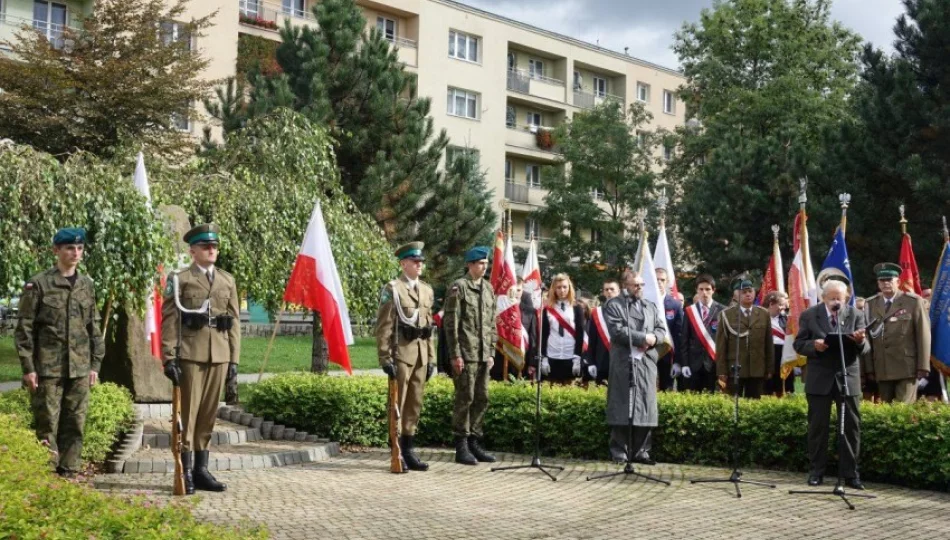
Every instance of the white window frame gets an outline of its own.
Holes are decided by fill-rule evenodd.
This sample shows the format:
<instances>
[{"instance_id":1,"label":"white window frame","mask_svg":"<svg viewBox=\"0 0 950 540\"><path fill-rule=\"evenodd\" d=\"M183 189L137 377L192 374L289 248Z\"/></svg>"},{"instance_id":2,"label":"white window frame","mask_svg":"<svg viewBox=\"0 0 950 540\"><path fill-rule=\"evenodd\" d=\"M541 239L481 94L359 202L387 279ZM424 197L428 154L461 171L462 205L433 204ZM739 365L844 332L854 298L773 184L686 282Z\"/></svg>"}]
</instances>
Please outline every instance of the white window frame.
<instances>
[{"instance_id":1,"label":"white window frame","mask_svg":"<svg viewBox=\"0 0 950 540\"><path fill-rule=\"evenodd\" d=\"M479 44L480 38L476 36L455 30L449 30L449 57L459 60L475 63L479 63L481 55Z\"/></svg>"},{"instance_id":2,"label":"white window frame","mask_svg":"<svg viewBox=\"0 0 950 540\"><path fill-rule=\"evenodd\" d=\"M530 240L532 231L534 232L534 239L539 241L540 237L540 225L538 221L532 218L525 218L525 240Z\"/></svg>"},{"instance_id":3,"label":"white window frame","mask_svg":"<svg viewBox=\"0 0 950 540\"><path fill-rule=\"evenodd\" d=\"M183 117L176 114L172 114L172 121L173 127L181 131L190 133L192 130L192 122L190 116L190 111L193 109L191 101L187 105L188 113Z\"/></svg>"},{"instance_id":4,"label":"white window frame","mask_svg":"<svg viewBox=\"0 0 950 540\"><path fill-rule=\"evenodd\" d=\"M602 190L598 188L594 188L591 190L591 194L594 200L603 200L605 196L605 192Z\"/></svg>"},{"instance_id":5,"label":"white window frame","mask_svg":"<svg viewBox=\"0 0 950 540\"><path fill-rule=\"evenodd\" d=\"M190 51L193 50L193 36L189 33L181 32L185 24L177 21L163 21L160 26L161 38L166 46L184 39L182 38L187 38L187 45L186 49ZM166 29L171 30L170 40L166 40ZM165 25L171 25L168 27Z\"/></svg>"},{"instance_id":6,"label":"white window frame","mask_svg":"<svg viewBox=\"0 0 950 540\"><path fill-rule=\"evenodd\" d=\"M608 88L606 79L601 77L593 76L593 92L596 97L604 98L608 95L607 88Z\"/></svg>"},{"instance_id":7,"label":"white window frame","mask_svg":"<svg viewBox=\"0 0 950 540\"><path fill-rule=\"evenodd\" d=\"M529 77L533 79L541 79L545 77L544 72L544 61L539 59L535 59L531 58L533 59L529 59Z\"/></svg>"},{"instance_id":8,"label":"white window frame","mask_svg":"<svg viewBox=\"0 0 950 540\"><path fill-rule=\"evenodd\" d=\"M639 82L637 84L637 100L644 103L648 103L650 98L650 85Z\"/></svg>"},{"instance_id":9,"label":"white window frame","mask_svg":"<svg viewBox=\"0 0 950 540\"><path fill-rule=\"evenodd\" d=\"M509 159L505 159L505 179L506 183L514 183L513 168L513 162Z\"/></svg>"},{"instance_id":10,"label":"white window frame","mask_svg":"<svg viewBox=\"0 0 950 540\"><path fill-rule=\"evenodd\" d=\"M480 96L478 93L457 88L449 87L447 93L447 115L475 120L480 120L479 108ZM464 111L458 111L458 98L464 99Z\"/></svg>"},{"instance_id":11,"label":"white window frame","mask_svg":"<svg viewBox=\"0 0 950 540\"><path fill-rule=\"evenodd\" d=\"M306 5L306 0L282 0L281 4L282 6L282 12L287 15L300 18L306 18L307 14Z\"/></svg>"},{"instance_id":12,"label":"white window frame","mask_svg":"<svg viewBox=\"0 0 950 540\"><path fill-rule=\"evenodd\" d=\"M593 242L598 242L602 240L603 234L602 230L595 228L591 228L590 241Z\"/></svg>"},{"instance_id":13,"label":"white window frame","mask_svg":"<svg viewBox=\"0 0 950 540\"><path fill-rule=\"evenodd\" d=\"M510 50L507 54L506 64L509 71L513 71L517 69L517 57L515 53Z\"/></svg>"},{"instance_id":14,"label":"white window frame","mask_svg":"<svg viewBox=\"0 0 950 540\"><path fill-rule=\"evenodd\" d=\"M526 114L526 124L529 129L533 127L535 128L539 128L543 126L543 116L541 113L533 111L527 111Z\"/></svg>"},{"instance_id":15,"label":"white window frame","mask_svg":"<svg viewBox=\"0 0 950 540\"><path fill-rule=\"evenodd\" d=\"M647 137L646 133L641 132L637 132L637 141L638 147L642 149L645 148L647 141Z\"/></svg>"},{"instance_id":16,"label":"white window frame","mask_svg":"<svg viewBox=\"0 0 950 540\"><path fill-rule=\"evenodd\" d=\"M663 90L663 112L667 114L675 114L675 95L671 92L667 90Z\"/></svg>"},{"instance_id":17,"label":"white window frame","mask_svg":"<svg viewBox=\"0 0 950 540\"><path fill-rule=\"evenodd\" d=\"M541 166L537 164L526 164L525 169L525 183L530 188L541 188Z\"/></svg>"},{"instance_id":18,"label":"white window frame","mask_svg":"<svg viewBox=\"0 0 950 540\"><path fill-rule=\"evenodd\" d=\"M380 15L378 15L376 21L376 26L386 40L395 43L398 37L398 20ZM388 36L387 25L388 23L392 23L392 35Z\"/></svg>"},{"instance_id":19,"label":"white window frame","mask_svg":"<svg viewBox=\"0 0 950 540\"><path fill-rule=\"evenodd\" d=\"M52 43L54 39L61 40L63 31L69 24L70 9L67 4L50 0L35 0L32 4L33 10L32 9L33 25L34 29L42 31L45 37ZM64 18L62 24L52 22L52 16L54 7L62 7L64 11ZM41 3L46 5L45 19L36 19L36 3ZM54 26L61 26L58 31L54 31ZM54 48L58 48L54 42ZM38 27L37 23L42 23Z\"/></svg>"},{"instance_id":20,"label":"white window frame","mask_svg":"<svg viewBox=\"0 0 950 540\"><path fill-rule=\"evenodd\" d=\"M673 159L674 153L674 149L673 147L668 145L664 145L663 152L663 157L665 161L669 161Z\"/></svg>"},{"instance_id":21,"label":"white window frame","mask_svg":"<svg viewBox=\"0 0 950 540\"><path fill-rule=\"evenodd\" d=\"M479 149L459 146L447 145L445 152L445 164L446 168L451 167L453 161L459 157L468 154L476 155L476 161L480 166L480 154Z\"/></svg>"},{"instance_id":22,"label":"white window frame","mask_svg":"<svg viewBox=\"0 0 950 540\"><path fill-rule=\"evenodd\" d=\"M575 70L573 73L573 87L574 91L581 91L583 88L583 79L582 75L579 71Z\"/></svg>"}]
</instances>

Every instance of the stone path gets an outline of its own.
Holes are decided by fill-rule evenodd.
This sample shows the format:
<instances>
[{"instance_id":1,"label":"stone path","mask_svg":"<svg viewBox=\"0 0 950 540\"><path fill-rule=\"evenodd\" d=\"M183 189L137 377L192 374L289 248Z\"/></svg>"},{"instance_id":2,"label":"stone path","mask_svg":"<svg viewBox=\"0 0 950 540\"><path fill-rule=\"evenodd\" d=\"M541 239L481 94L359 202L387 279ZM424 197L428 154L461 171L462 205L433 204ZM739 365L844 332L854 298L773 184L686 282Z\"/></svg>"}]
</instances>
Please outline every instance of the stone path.
<instances>
[{"instance_id":1,"label":"stone path","mask_svg":"<svg viewBox=\"0 0 950 540\"><path fill-rule=\"evenodd\" d=\"M788 494L789 489L808 489L801 474L748 471L745 478L776 481L779 488L743 487L743 499L735 499L732 484L689 484L690 477L728 477L727 470L664 464L643 468L673 483L670 487L631 478L587 482L587 474L617 470L611 463L550 459L567 468L553 483L538 471L490 472L488 465L473 467L454 464L451 451L422 449L421 455L432 464L429 472L395 475L388 473L388 453L382 450L343 454L321 462L278 468L214 473L230 486L224 494L203 493L195 511L201 519L231 525L245 520L266 525L275 539L327 538L340 539L464 539L583 540L633 538L720 540L803 539L891 539L908 540L946 538L950 529L950 494L868 484L878 500L854 500L858 510L850 512L838 498L822 496L798 497ZM127 474L97 476L96 487L116 492L143 492L155 499L170 498L171 476L166 474ZM501 454L503 464L529 463L527 456Z\"/></svg>"}]
</instances>

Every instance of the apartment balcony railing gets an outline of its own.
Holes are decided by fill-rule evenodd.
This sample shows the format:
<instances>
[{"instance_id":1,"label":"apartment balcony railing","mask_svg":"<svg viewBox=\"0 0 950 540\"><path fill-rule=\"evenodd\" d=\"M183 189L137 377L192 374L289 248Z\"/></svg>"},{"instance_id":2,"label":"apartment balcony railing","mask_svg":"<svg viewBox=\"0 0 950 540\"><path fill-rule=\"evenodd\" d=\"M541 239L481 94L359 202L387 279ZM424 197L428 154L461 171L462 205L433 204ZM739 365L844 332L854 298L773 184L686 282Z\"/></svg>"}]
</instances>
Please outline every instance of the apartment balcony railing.
<instances>
[{"instance_id":1,"label":"apartment balcony railing","mask_svg":"<svg viewBox=\"0 0 950 540\"><path fill-rule=\"evenodd\" d=\"M0 13L0 41L11 41L15 40L16 33L25 28L31 28L46 37L53 45L57 49L62 48L68 44L64 36L67 30L77 32L81 29L72 26L53 23L45 21L18 17L2 13Z\"/></svg>"},{"instance_id":2,"label":"apartment balcony railing","mask_svg":"<svg viewBox=\"0 0 950 540\"><path fill-rule=\"evenodd\" d=\"M539 150L539 151L556 153L558 151L552 136L555 128L535 125L531 124L513 124L509 123L507 126L508 130L506 137L506 144L522 148Z\"/></svg>"},{"instance_id":3,"label":"apartment balcony railing","mask_svg":"<svg viewBox=\"0 0 950 540\"><path fill-rule=\"evenodd\" d=\"M239 10L242 23L274 30L278 29L282 23L283 18L291 18L295 24L308 23L316 23L316 19L308 9L300 9L295 6L268 2L261 0L239 0Z\"/></svg>"},{"instance_id":4,"label":"apartment balcony railing","mask_svg":"<svg viewBox=\"0 0 950 540\"><path fill-rule=\"evenodd\" d=\"M509 201L528 204L529 200L529 187L524 184L517 184L506 179L505 186L505 196Z\"/></svg>"},{"instance_id":5,"label":"apartment balcony railing","mask_svg":"<svg viewBox=\"0 0 950 540\"><path fill-rule=\"evenodd\" d=\"M518 69L509 69L507 73L507 88L512 91L520 93L554 100L561 101L565 100L564 91L565 84L564 81L541 74Z\"/></svg>"},{"instance_id":6,"label":"apartment balcony railing","mask_svg":"<svg viewBox=\"0 0 950 540\"><path fill-rule=\"evenodd\" d=\"M573 95L573 103L576 107L588 109L592 108L606 101L616 101L623 107L625 101L623 97L601 93L589 93L574 89Z\"/></svg>"}]
</instances>

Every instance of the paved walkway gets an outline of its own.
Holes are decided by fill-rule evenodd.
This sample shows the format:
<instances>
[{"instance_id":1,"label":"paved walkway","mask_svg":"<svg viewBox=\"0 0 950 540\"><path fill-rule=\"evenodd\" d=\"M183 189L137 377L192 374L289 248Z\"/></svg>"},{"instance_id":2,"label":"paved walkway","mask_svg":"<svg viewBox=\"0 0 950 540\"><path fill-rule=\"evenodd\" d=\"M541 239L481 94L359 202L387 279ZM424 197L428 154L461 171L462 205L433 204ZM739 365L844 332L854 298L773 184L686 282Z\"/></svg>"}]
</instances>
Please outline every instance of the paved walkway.
<instances>
[{"instance_id":1,"label":"paved walkway","mask_svg":"<svg viewBox=\"0 0 950 540\"><path fill-rule=\"evenodd\" d=\"M929 540L945 537L950 529L950 494L869 484L877 500L855 500L857 511L849 511L837 497L788 495L788 490L806 488L803 474L746 472L747 479L768 479L779 483L778 489L744 486L742 499L735 499L732 484L691 485L688 480L699 476L728 477L726 470L663 464L645 469L672 482L671 488L631 477L589 482L584 479L590 473L617 470L605 462L550 460L567 467L555 483L536 470L491 473L487 464L474 467L453 464L451 451L425 450L421 452L431 465L430 472L393 475L388 472L388 452L376 450L363 453L346 453L324 462L273 469L214 473L230 487L224 494L203 494L195 510L199 518L229 525L245 520L265 524L275 539L327 538L342 539L509 539L542 540L647 538L717 540L810 539L871 539ZM171 475L105 475L95 479L99 488L123 492L143 491L153 498L168 499L171 487ZM524 464L530 460L526 456L502 455L505 464Z\"/></svg>"}]
</instances>

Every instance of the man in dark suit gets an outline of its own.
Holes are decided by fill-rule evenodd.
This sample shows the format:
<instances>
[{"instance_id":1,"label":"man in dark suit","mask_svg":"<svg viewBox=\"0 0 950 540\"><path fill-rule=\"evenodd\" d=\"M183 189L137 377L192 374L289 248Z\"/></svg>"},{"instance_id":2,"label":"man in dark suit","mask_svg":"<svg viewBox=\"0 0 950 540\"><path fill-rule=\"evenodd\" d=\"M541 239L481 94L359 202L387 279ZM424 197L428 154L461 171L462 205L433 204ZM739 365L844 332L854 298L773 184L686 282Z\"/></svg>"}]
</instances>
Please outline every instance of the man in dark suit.
<instances>
[{"instance_id":1,"label":"man in dark suit","mask_svg":"<svg viewBox=\"0 0 950 540\"><path fill-rule=\"evenodd\" d=\"M827 461L831 403L837 403L839 416L843 402L848 410L845 419L845 440L839 460L839 475L848 487L863 490L857 467L860 445L860 419L859 402L861 394L860 377L860 356L870 350L870 345L865 336L866 318L864 313L847 305L848 285L837 279L829 279L822 286L822 303L805 310L799 318L799 330L794 343L795 351L807 357L805 388L808 405L808 433L807 442L811 469L807 484L814 487L822 484ZM856 345L845 357L846 377L841 376L841 358L838 345L838 339L844 340L847 352L849 340Z\"/></svg>"},{"instance_id":2,"label":"man in dark suit","mask_svg":"<svg viewBox=\"0 0 950 540\"><path fill-rule=\"evenodd\" d=\"M684 319L683 304L673 296L667 270L663 268L655 268L660 294L663 298L664 306L664 314L672 343L678 347L680 341ZM675 377L679 375L672 368L676 352L672 348L667 354L660 358L658 364L659 390L664 391L671 391L674 387Z\"/></svg>"},{"instance_id":3,"label":"man in dark suit","mask_svg":"<svg viewBox=\"0 0 950 540\"><path fill-rule=\"evenodd\" d=\"M697 277L696 283L697 291L696 301L685 310L685 317L676 362L673 366L673 377L682 374L682 386L684 390L716 392L717 380L715 365L715 348L719 313L724 309L723 305L712 299L715 288L715 279L706 273Z\"/></svg>"}]
</instances>

